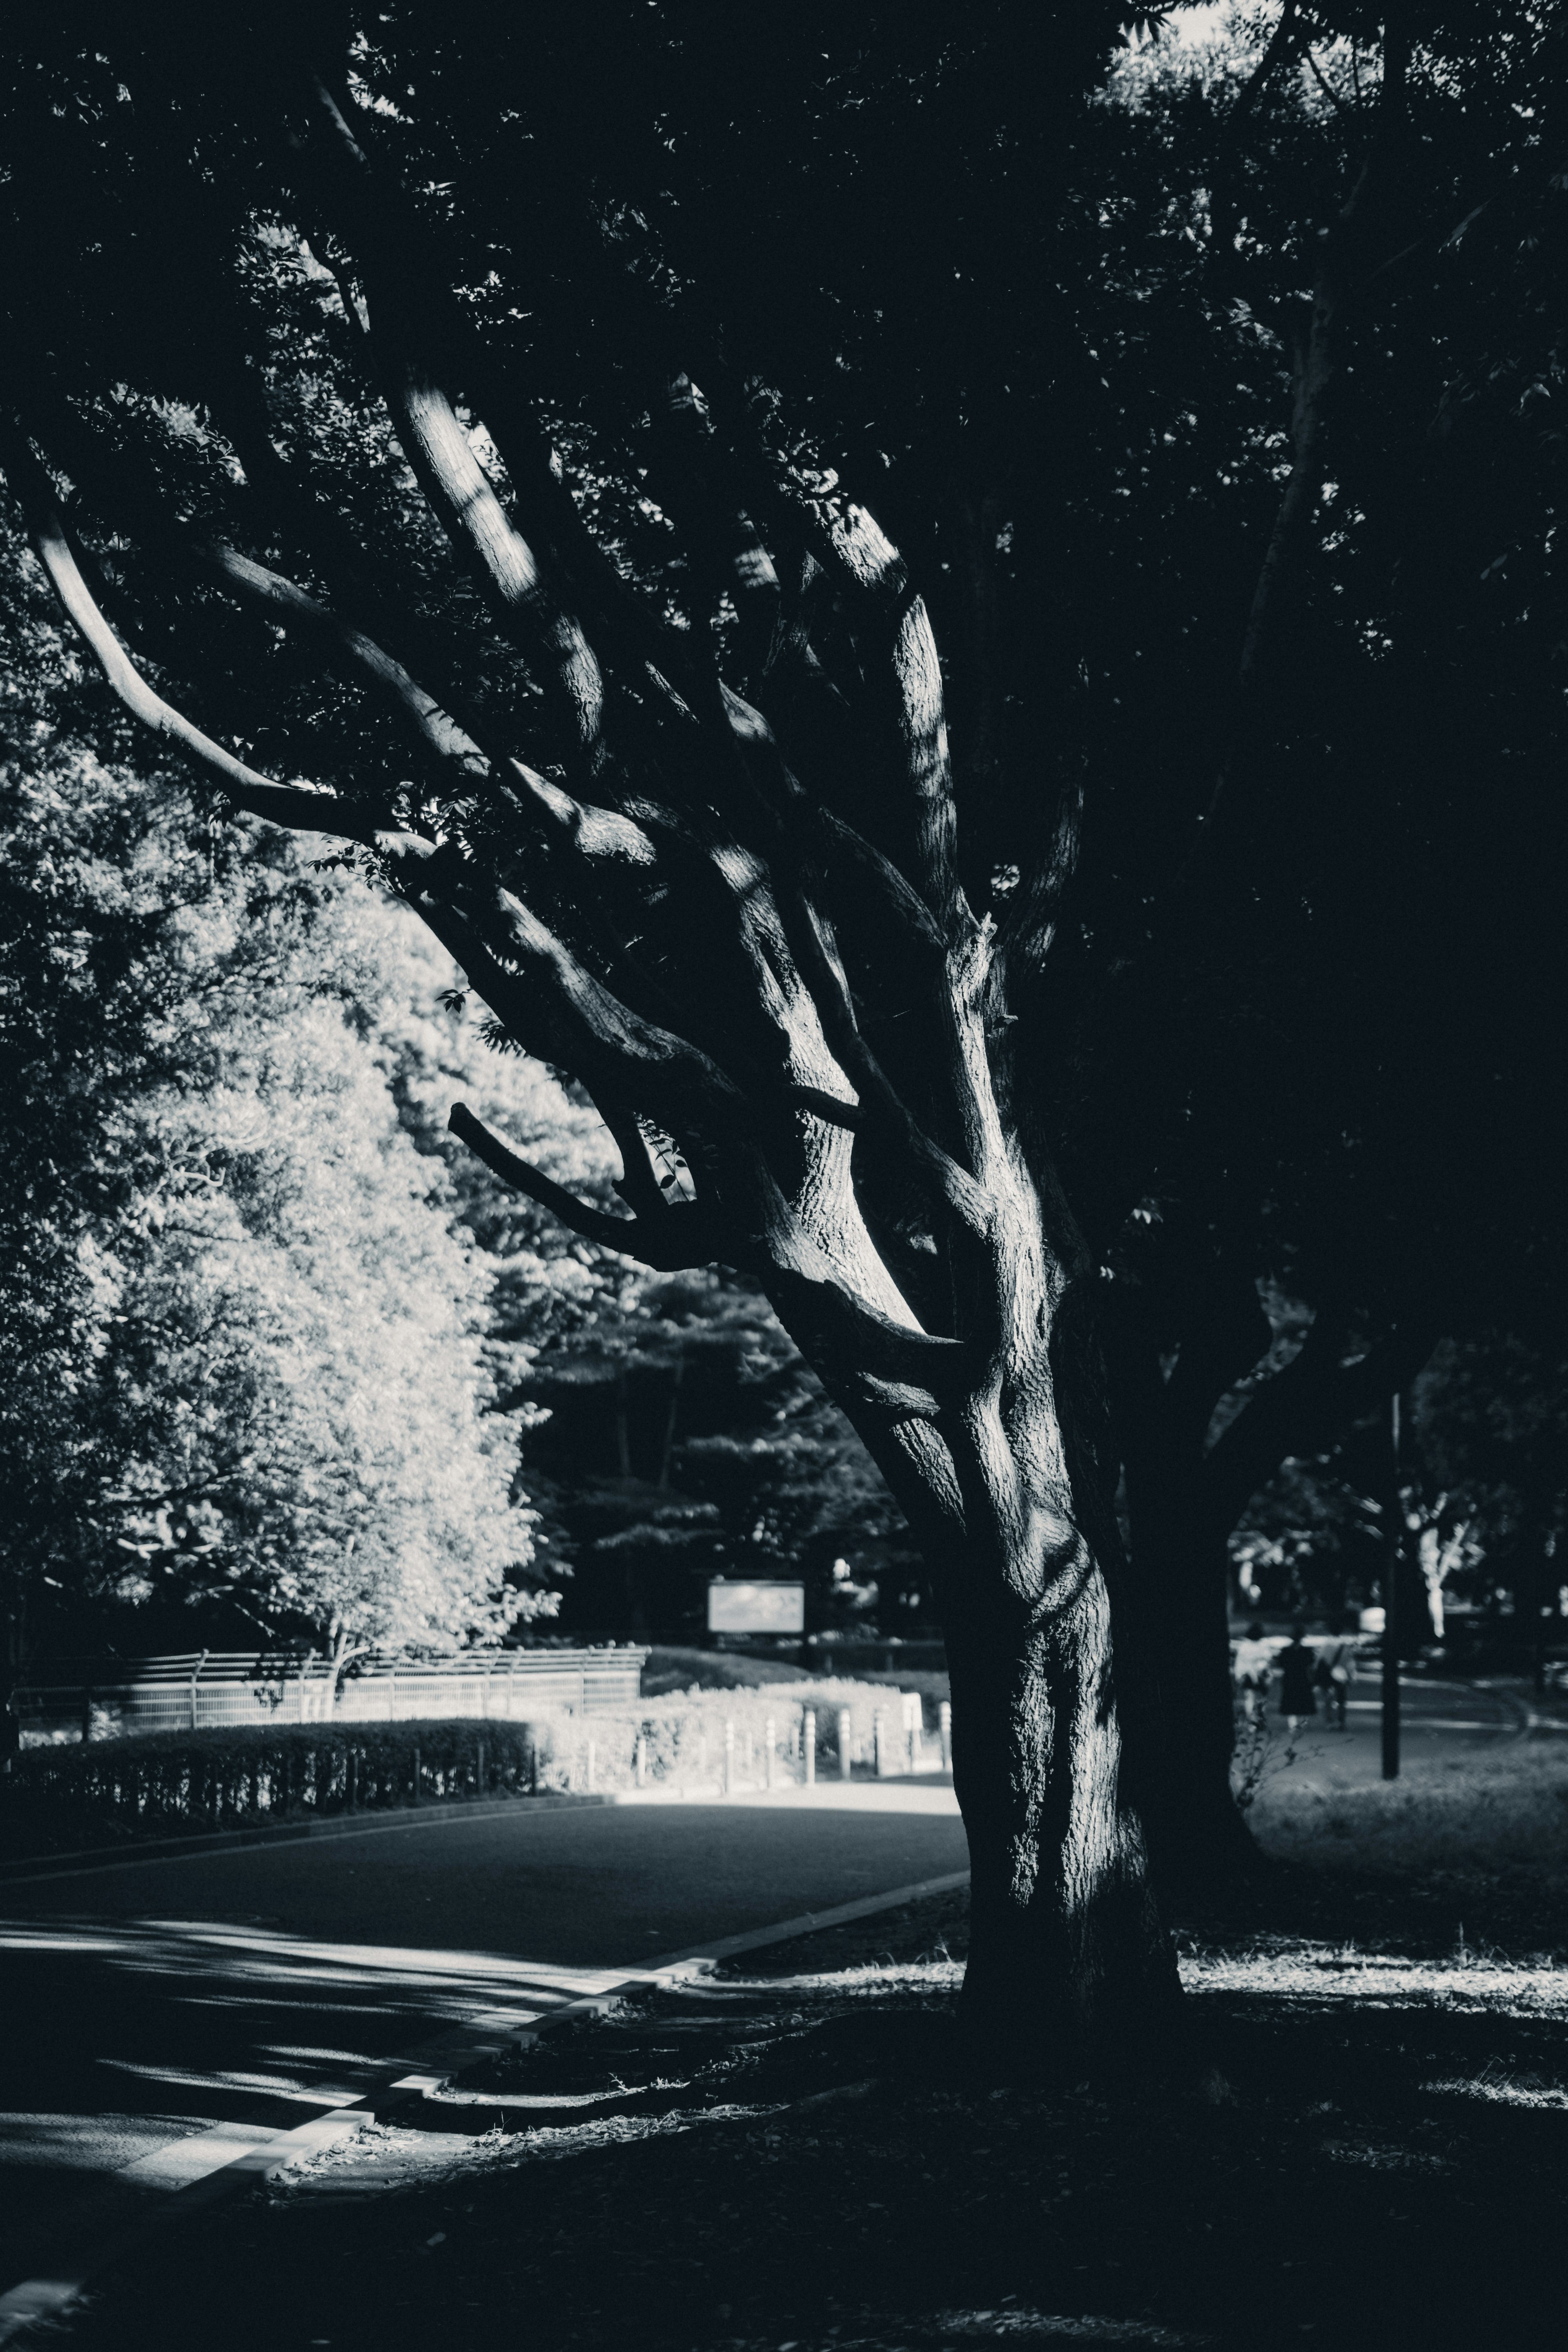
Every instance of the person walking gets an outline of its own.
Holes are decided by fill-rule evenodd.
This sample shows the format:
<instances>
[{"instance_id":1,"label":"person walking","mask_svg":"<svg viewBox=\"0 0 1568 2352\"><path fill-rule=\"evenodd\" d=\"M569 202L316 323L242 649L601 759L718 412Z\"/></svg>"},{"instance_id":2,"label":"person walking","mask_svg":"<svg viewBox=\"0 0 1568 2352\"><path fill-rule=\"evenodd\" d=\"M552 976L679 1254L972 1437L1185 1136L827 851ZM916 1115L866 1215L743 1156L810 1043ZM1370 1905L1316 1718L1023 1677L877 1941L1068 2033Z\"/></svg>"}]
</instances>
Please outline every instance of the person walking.
<instances>
[{"instance_id":1,"label":"person walking","mask_svg":"<svg viewBox=\"0 0 1568 2352\"><path fill-rule=\"evenodd\" d=\"M1247 1628L1246 1638L1237 1643L1234 1664L1235 1683L1240 1694L1244 1716L1250 1718L1258 1706L1265 1704L1271 1676L1271 1655L1261 1622L1252 1622Z\"/></svg>"},{"instance_id":2,"label":"person walking","mask_svg":"<svg viewBox=\"0 0 1568 2352\"><path fill-rule=\"evenodd\" d=\"M1289 1737L1293 1739L1303 1721L1317 1713L1313 1685L1315 1661L1305 1641L1305 1624L1300 1622L1292 1625L1290 1643L1280 1653L1278 1661L1280 1676L1279 1711L1287 1717Z\"/></svg>"},{"instance_id":3,"label":"person walking","mask_svg":"<svg viewBox=\"0 0 1568 2352\"><path fill-rule=\"evenodd\" d=\"M1347 1727L1348 1690L1354 1679L1355 1650L1352 1622L1342 1618L1336 1637L1319 1655L1314 1679L1324 1693L1328 1728L1344 1731Z\"/></svg>"}]
</instances>

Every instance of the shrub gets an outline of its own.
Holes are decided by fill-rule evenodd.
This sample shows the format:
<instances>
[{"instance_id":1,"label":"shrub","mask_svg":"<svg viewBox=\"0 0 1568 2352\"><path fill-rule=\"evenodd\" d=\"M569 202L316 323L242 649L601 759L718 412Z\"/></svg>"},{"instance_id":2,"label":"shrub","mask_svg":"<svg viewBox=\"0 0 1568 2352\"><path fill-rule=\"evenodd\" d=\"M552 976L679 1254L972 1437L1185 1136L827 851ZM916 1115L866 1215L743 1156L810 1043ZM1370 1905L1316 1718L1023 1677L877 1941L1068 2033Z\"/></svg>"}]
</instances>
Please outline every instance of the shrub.
<instances>
[{"instance_id":1,"label":"shrub","mask_svg":"<svg viewBox=\"0 0 1568 2352\"><path fill-rule=\"evenodd\" d=\"M852 1763L870 1760L879 1711L899 1737L897 1694L884 1685L832 1679L798 1680L755 1688L699 1689L624 1706L520 1721L464 1717L395 1722L223 1727L26 1748L0 1784L0 1854L15 1856L407 1805L421 1801L588 1788L590 1740L595 1788L608 1792L635 1786L639 1738L647 1785L714 1789L722 1780L726 1723L735 1729L735 1779L755 1784L766 1780L766 1726L773 1721L779 1785L800 1779L803 1712L816 1709L818 1757L824 1772L837 1772L838 1710L849 1711Z\"/></svg>"},{"instance_id":2,"label":"shrub","mask_svg":"<svg viewBox=\"0 0 1568 2352\"><path fill-rule=\"evenodd\" d=\"M780 1783L799 1778L802 1717L808 1706L816 1712L818 1769L838 1770L837 1718L841 1708L850 1713L851 1762L868 1761L873 1754L875 1717L883 1712L896 1739L900 1727L897 1691L885 1685L830 1678L798 1678L755 1686L699 1687L645 1699L638 1706L607 1708L557 1725L554 1759L547 1777L550 1786L582 1788L586 1785L587 1742L594 1741L594 1785L604 1790L634 1785L637 1740L643 1739L646 1783L699 1788L720 1783L724 1765L726 1723L734 1726L736 1777L755 1782L765 1779L766 1725L773 1721ZM752 1762L747 1770L748 1734Z\"/></svg>"},{"instance_id":3,"label":"shrub","mask_svg":"<svg viewBox=\"0 0 1568 2352\"><path fill-rule=\"evenodd\" d=\"M0 1786L0 1850L9 1854L36 1853L120 1839L165 1836L497 1793L525 1794L550 1771L551 1726L456 1718L369 1724L235 1727L31 1748L17 1755Z\"/></svg>"}]
</instances>

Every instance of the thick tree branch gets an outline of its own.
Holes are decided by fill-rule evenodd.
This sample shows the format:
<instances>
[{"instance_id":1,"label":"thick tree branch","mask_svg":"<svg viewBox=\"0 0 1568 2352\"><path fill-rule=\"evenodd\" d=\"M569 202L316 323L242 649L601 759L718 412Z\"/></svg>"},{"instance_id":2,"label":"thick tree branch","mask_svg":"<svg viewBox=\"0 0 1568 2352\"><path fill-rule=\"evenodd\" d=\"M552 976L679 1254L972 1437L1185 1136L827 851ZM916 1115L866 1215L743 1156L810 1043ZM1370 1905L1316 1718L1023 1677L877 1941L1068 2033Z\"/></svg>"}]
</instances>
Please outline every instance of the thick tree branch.
<instances>
[{"instance_id":1,"label":"thick tree branch","mask_svg":"<svg viewBox=\"0 0 1568 2352\"><path fill-rule=\"evenodd\" d=\"M853 998L833 931L808 900L802 897L795 902L804 962L812 978L829 1045L862 1097L858 1115L862 1129L879 1129L907 1153L910 1166L934 1204L955 1214L968 1232L980 1237L989 1231L994 1211L982 1186L919 1124L862 1034L855 1012Z\"/></svg>"},{"instance_id":2,"label":"thick tree branch","mask_svg":"<svg viewBox=\"0 0 1568 2352\"><path fill-rule=\"evenodd\" d=\"M331 185L350 223L349 243L395 273L399 300L438 350L451 353L482 415L523 516L526 534L548 555L552 568L591 615L595 628L637 664L650 666L661 684L668 677L689 695L700 676L691 643L668 627L646 598L623 577L584 520L541 424L452 298L449 277L430 253L431 233L399 183L377 166L324 79L313 70L308 77L310 94L334 168Z\"/></svg>"},{"instance_id":3,"label":"thick tree branch","mask_svg":"<svg viewBox=\"0 0 1568 2352\"><path fill-rule=\"evenodd\" d=\"M1310 36L1300 25L1298 0L1284 0L1279 19L1258 62L1226 115L1213 173L1210 204L1210 260L1225 283L1234 283L1243 275L1236 241L1239 216L1238 186L1242 136L1276 74L1308 47Z\"/></svg>"},{"instance_id":4,"label":"thick tree branch","mask_svg":"<svg viewBox=\"0 0 1568 2352\"><path fill-rule=\"evenodd\" d=\"M1320 1452L1382 1398L1408 1383L1430 1355L1438 1336L1436 1327L1425 1317L1408 1319L1352 1364L1342 1366L1342 1324L1323 1314L1304 1346L1292 1361L1261 1385L1204 1459L1197 1486L1205 1520L1228 1533L1253 1496L1289 1455Z\"/></svg>"},{"instance_id":5,"label":"thick tree branch","mask_svg":"<svg viewBox=\"0 0 1568 2352\"><path fill-rule=\"evenodd\" d=\"M365 818L331 794L283 785L250 768L193 723L152 688L123 648L89 586L51 484L19 434L0 423L0 460L26 516L32 542L63 608L121 702L144 726L181 748L216 778L236 805L284 825L330 833L356 841L369 841Z\"/></svg>"},{"instance_id":6,"label":"thick tree branch","mask_svg":"<svg viewBox=\"0 0 1568 2352\"><path fill-rule=\"evenodd\" d=\"M1015 903L1007 909L998 927L994 967L1003 984L1016 973L1024 981L1037 974L1050 951L1064 900L1077 866L1079 852L1085 794L1080 773L1063 783L1052 834L1046 854L1022 877Z\"/></svg>"},{"instance_id":7,"label":"thick tree branch","mask_svg":"<svg viewBox=\"0 0 1568 2352\"><path fill-rule=\"evenodd\" d=\"M905 560L867 509L832 491L826 497L799 499L816 542L854 593L865 617L858 625L871 672L886 678L900 752L910 837L909 853L914 882L934 913L947 942L957 948L978 929L957 877L956 817L940 662L927 607L910 580Z\"/></svg>"},{"instance_id":8,"label":"thick tree branch","mask_svg":"<svg viewBox=\"0 0 1568 2352\"><path fill-rule=\"evenodd\" d=\"M716 1252L702 1245L710 1237L707 1223L695 1209L663 1206L659 1215L622 1218L594 1209L518 1156L490 1132L463 1103L452 1106L447 1126L506 1184L544 1207L579 1236L663 1271L679 1271L711 1263Z\"/></svg>"}]
</instances>

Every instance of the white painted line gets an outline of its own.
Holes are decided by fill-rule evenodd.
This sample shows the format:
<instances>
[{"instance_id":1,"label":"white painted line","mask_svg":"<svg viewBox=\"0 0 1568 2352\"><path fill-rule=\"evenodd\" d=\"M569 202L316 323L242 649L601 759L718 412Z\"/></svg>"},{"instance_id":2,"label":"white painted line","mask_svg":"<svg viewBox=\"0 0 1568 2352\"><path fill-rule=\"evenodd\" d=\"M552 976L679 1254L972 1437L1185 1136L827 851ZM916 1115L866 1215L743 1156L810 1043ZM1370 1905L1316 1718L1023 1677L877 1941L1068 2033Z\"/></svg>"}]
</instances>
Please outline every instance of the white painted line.
<instances>
[{"instance_id":1,"label":"white painted line","mask_svg":"<svg viewBox=\"0 0 1568 2352\"><path fill-rule=\"evenodd\" d=\"M656 1976L694 1961L721 1959L733 1954L787 1940L902 1906L910 1902L952 1891L969 1883L971 1874L967 1869L905 1885L879 1895L832 1907L820 1913L803 1915L768 1927L721 1938L648 1963L648 1972Z\"/></svg>"},{"instance_id":2,"label":"white painted line","mask_svg":"<svg viewBox=\"0 0 1568 2352\"><path fill-rule=\"evenodd\" d=\"M5 2344L39 2320L58 2316L70 2305L85 2283L85 2278L60 2277L28 2279L0 2298L0 2345Z\"/></svg>"},{"instance_id":3,"label":"white painted line","mask_svg":"<svg viewBox=\"0 0 1568 2352\"><path fill-rule=\"evenodd\" d=\"M805 1810L889 1811L907 1814L959 1816L956 1795L951 1786L933 1786L909 1776L889 1776L887 1780L847 1782L822 1780L810 1786L793 1785L773 1790L741 1790L729 1796L700 1790L648 1789L616 1793L615 1801L619 1808L701 1804L727 1811L753 1809L799 1808Z\"/></svg>"},{"instance_id":4,"label":"white painted line","mask_svg":"<svg viewBox=\"0 0 1568 2352\"><path fill-rule=\"evenodd\" d=\"M114 2178L134 2183L176 2191L287 2136L287 2131L225 2122L168 2144L120 2168Z\"/></svg>"},{"instance_id":5,"label":"white painted line","mask_svg":"<svg viewBox=\"0 0 1568 2352\"><path fill-rule=\"evenodd\" d=\"M715 1961L957 1889L970 1880L965 1869L714 1941L616 1972L595 1972L588 1980L595 1988L542 2013L484 2009L436 2041L382 2065L447 2064L442 2071L409 2073L368 2092L363 2099L285 2130L222 2123L151 2152L110 2177L129 2179L170 2191L170 2205L119 2233L83 2248L51 2274L23 2280L0 2298L0 2347L40 2320L60 2316L107 2263L136 2250L171 2216L202 2210L210 2200L304 2160L372 2124L387 2090L438 2091L451 2086L467 2068L506 2044L525 2048L547 2030L613 2009L622 1997L661 1982L705 1972ZM478 2030L493 2037L478 2045L461 2037Z\"/></svg>"}]
</instances>

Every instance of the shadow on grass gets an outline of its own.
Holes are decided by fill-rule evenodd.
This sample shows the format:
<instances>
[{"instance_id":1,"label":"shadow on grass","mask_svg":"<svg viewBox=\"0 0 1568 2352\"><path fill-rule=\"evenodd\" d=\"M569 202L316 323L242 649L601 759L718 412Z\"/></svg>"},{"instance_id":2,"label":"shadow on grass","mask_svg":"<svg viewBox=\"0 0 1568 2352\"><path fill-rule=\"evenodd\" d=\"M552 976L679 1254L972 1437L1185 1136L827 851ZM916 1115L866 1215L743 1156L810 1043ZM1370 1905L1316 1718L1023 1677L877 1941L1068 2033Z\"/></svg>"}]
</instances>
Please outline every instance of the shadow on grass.
<instances>
[{"instance_id":1,"label":"shadow on grass","mask_svg":"<svg viewBox=\"0 0 1568 2352\"><path fill-rule=\"evenodd\" d=\"M153 2339L177 2352L210 2340L211 2314L237 2275L247 2293L224 2316L230 2347L475 2346L516 2337L537 2346L933 2349L975 2340L1240 2346L1272 2337L1436 2347L1551 2340L1561 2317L1560 2240L1568 2112L1561 1974L1463 1953L1439 1960L1255 1930L1226 1944L1190 1943L1183 1964L1204 2036L1225 2077L1217 2093L965 2091L939 2061L952 2030L963 1928L950 1901L878 1923L880 1947L826 1971L802 1945L793 1971L672 1986L495 2065L455 2099L450 2134L380 2130L317 2160L263 2205L234 2211L188 2243L174 2309L153 2276L125 2275L68 2331L84 2347ZM584 2120L472 2138L456 2107L501 2099L591 2103Z\"/></svg>"}]
</instances>

